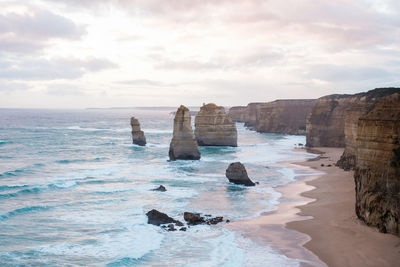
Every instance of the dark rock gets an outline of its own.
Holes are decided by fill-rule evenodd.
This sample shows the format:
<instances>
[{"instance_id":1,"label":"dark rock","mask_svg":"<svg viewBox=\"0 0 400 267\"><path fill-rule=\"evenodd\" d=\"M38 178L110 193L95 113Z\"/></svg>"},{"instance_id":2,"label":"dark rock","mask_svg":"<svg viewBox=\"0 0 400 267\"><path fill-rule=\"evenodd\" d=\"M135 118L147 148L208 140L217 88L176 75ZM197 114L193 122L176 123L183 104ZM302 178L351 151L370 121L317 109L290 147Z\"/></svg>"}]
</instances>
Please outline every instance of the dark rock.
<instances>
[{"instance_id":1,"label":"dark rock","mask_svg":"<svg viewBox=\"0 0 400 267\"><path fill-rule=\"evenodd\" d=\"M212 224L214 225L223 221L223 217L221 216L217 216L217 217L209 219L206 220L207 225L208 224Z\"/></svg>"},{"instance_id":2,"label":"dark rock","mask_svg":"<svg viewBox=\"0 0 400 267\"><path fill-rule=\"evenodd\" d=\"M176 221L175 224L177 226L184 226L184 224L182 222L178 221Z\"/></svg>"},{"instance_id":3,"label":"dark rock","mask_svg":"<svg viewBox=\"0 0 400 267\"><path fill-rule=\"evenodd\" d=\"M186 227L182 227L178 230L181 231L186 231L188 229Z\"/></svg>"},{"instance_id":4,"label":"dark rock","mask_svg":"<svg viewBox=\"0 0 400 267\"><path fill-rule=\"evenodd\" d=\"M203 217L198 213L184 212L184 220L189 223L187 224L193 225L205 223L205 221Z\"/></svg>"},{"instance_id":5,"label":"dark rock","mask_svg":"<svg viewBox=\"0 0 400 267\"><path fill-rule=\"evenodd\" d=\"M328 163L327 167L331 167L333 165L329 164Z\"/></svg>"},{"instance_id":6,"label":"dark rock","mask_svg":"<svg viewBox=\"0 0 400 267\"><path fill-rule=\"evenodd\" d=\"M170 217L166 214L165 214L154 209L150 211L146 213L146 214L148 218L148 223L151 224L159 226L162 224L173 223L182 223Z\"/></svg>"},{"instance_id":7,"label":"dark rock","mask_svg":"<svg viewBox=\"0 0 400 267\"><path fill-rule=\"evenodd\" d=\"M226 223L229 223L230 222L229 218L227 221L226 219Z\"/></svg>"},{"instance_id":8,"label":"dark rock","mask_svg":"<svg viewBox=\"0 0 400 267\"><path fill-rule=\"evenodd\" d=\"M322 164L319 166L323 167L326 165Z\"/></svg>"},{"instance_id":9,"label":"dark rock","mask_svg":"<svg viewBox=\"0 0 400 267\"><path fill-rule=\"evenodd\" d=\"M249 178L247 174L247 172L243 164L239 162L235 162L230 164L226 171L226 176L230 182L247 186L254 186L255 184Z\"/></svg>"},{"instance_id":10,"label":"dark rock","mask_svg":"<svg viewBox=\"0 0 400 267\"><path fill-rule=\"evenodd\" d=\"M176 230L173 224L169 224L168 227L168 231L176 231Z\"/></svg>"},{"instance_id":11,"label":"dark rock","mask_svg":"<svg viewBox=\"0 0 400 267\"><path fill-rule=\"evenodd\" d=\"M157 188L151 190L154 191L158 191L163 192L167 191L165 187L162 185L161 185Z\"/></svg>"}]
</instances>

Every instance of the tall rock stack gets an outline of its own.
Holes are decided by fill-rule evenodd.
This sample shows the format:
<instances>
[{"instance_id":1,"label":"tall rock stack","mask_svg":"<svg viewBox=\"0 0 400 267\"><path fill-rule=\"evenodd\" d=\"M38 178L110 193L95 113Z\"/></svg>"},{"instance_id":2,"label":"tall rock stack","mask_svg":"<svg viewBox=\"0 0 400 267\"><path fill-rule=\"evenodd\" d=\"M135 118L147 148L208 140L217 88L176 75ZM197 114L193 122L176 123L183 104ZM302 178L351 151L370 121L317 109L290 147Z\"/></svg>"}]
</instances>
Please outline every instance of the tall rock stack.
<instances>
[{"instance_id":1,"label":"tall rock stack","mask_svg":"<svg viewBox=\"0 0 400 267\"><path fill-rule=\"evenodd\" d=\"M356 158L357 164L354 177L356 188L356 212L358 217L368 225L378 227L380 231L400 235L400 94L394 94L384 98L377 103L373 109L359 119L357 133L357 141Z\"/></svg>"},{"instance_id":2,"label":"tall rock stack","mask_svg":"<svg viewBox=\"0 0 400 267\"><path fill-rule=\"evenodd\" d=\"M200 159L200 153L197 142L194 135L191 124L191 116L188 108L182 105L178 109L175 116L174 121L173 137L170 144L169 155L170 160L180 160L178 159L187 160L196 160Z\"/></svg>"},{"instance_id":3,"label":"tall rock stack","mask_svg":"<svg viewBox=\"0 0 400 267\"><path fill-rule=\"evenodd\" d=\"M228 146L237 147L237 133L236 124L227 116L223 107L210 103L201 107L199 112L195 118L195 135L199 146Z\"/></svg>"},{"instance_id":4,"label":"tall rock stack","mask_svg":"<svg viewBox=\"0 0 400 267\"><path fill-rule=\"evenodd\" d=\"M146 144L146 139L143 131L141 130L139 121L134 117L131 117L132 136L133 145L134 144L136 144L141 146L145 146Z\"/></svg>"}]
</instances>

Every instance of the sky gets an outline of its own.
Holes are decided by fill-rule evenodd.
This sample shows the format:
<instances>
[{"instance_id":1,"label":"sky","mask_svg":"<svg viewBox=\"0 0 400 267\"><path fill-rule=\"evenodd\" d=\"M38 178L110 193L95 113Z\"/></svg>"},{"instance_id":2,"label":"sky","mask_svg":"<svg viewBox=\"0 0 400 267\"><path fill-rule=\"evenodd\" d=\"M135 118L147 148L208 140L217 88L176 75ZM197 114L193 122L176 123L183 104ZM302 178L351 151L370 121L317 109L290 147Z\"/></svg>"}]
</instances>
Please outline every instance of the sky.
<instances>
[{"instance_id":1,"label":"sky","mask_svg":"<svg viewBox=\"0 0 400 267\"><path fill-rule=\"evenodd\" d=\"M152 106L196 106L211 102L225 106L246 105L250 102L272 101L276 99L288 99L315 98L334 93L355 93L379 87L400 87L400 0L177 0L26 0L22 1L0 0L0 108L74 108Z\"/></svg>"}]
</instances>

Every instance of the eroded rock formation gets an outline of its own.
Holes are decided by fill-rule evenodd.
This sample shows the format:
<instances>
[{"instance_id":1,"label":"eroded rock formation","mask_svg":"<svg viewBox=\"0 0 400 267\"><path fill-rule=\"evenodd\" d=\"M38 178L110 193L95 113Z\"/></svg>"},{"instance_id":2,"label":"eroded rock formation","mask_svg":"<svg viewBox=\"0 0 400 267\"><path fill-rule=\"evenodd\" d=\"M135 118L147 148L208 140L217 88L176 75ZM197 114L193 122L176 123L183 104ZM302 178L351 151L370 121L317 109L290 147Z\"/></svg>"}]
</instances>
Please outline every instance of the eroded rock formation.
<instances>
[{"instance_id":1,"label":"eroded rock formation","mask_svg":"<svg viewBox=\"0 0 400 267\"><path fill-rule=\"evenodd\" d=\"M131 122L132 134L132 138L133 144L136 144L141 146L145 146L146 144L146 139L143 131L141 130L139 121L134 117L131 117Z\"/></svg>"},{"instance_id":2,"label":"eroded rock formation","mask_svg":"<svg viewBox=\"0 0 400 267\"><path fill-rule=\"evenodd\" d=\"M234 121L245 122L245 126L262 133L273 133L296 134L305 134L306 130L306 119L316 101L311 99L301 99L297 100L277 100L272 102L260 103L249 103L246 108L240 107L232 107L229 112L229 115Z\"/></svg>"},{"instance_id":3,"label":"eroded rock formation","mask_svg":"<svg viewBox=\"0 0 400 267\"><path fill-rule=\"evenodd\" d=\"M195 136L199 146L230 146L237 147L237 133L236 124L225 114L225 110L223 107L210 103L201 107L199 112L195 118Z\"/></svg>"},{"instance_id":4,"label":"eroded rock formation","mask_svg":"<svg viewBox=\"0 0 400 267\"><path fill-rule=\"evenodd\" d=\"M200 153L197 142L194 135L191 124L191 117L189 111L189 109L182 105L178 109L175 116L174 121L173 137L170 144L169 155L170 160L196 160L200 159Z\"/></svg>"},{"instance_id":5,"label":"eroded rock formation","mask_svg":"<svg viewBox=\"0 0 400 267\"><path fill-rule=\"evenodd\" d=\"M378 227L380 231L399 235L400 231L400 94L394 94L384 98L377 103L374 108L365 115L359 118L357 133L357 141L356 156L357 164L355 172L356 198L356 212L358 217L368 225Z\"/></svg>"},{"instance_id":6,"label":"eroded rock formation","mask_svg":"<svg viewBox=\"0 0 400 267\"><path fill-rule=\"evenodd\" d=\"M254 184L250 179L247 174L247 172L243 164L239 162L234 162L229 165L226 171L226 176L230 182L247 186L255 186L255 182Z\"/></svg>"}]
</instances>

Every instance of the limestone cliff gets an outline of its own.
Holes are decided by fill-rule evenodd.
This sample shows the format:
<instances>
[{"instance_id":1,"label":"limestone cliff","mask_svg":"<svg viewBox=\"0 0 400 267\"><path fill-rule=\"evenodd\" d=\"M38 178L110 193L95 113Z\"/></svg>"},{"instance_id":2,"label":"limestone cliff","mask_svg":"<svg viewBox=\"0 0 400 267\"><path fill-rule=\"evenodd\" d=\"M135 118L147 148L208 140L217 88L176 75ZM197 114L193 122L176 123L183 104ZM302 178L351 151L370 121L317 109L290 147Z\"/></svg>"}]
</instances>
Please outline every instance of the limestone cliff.
<instances>
[{"instance_id":1,"label":"limestone cliff","mask_svg":"<svg viewBox=\"0 0 400 267\"><path fill-rule=\"evenodd\" d=\"M246 115L247 107L243 106L234 106L229 109L228 116L234 121L241 122L245 122L246 118Z\"/></svg>"},{"instance_id":2,"label":"limestone cliff","mask_svg":"<svg viewBox=\"0 0 400 267\"><path fill-rule=\"evenodd\" d=\"M390 95L394 93L400 93L400 88L380 88L363 93L355 95L356 99L357 99L346 112L344 127L345 141L345 150L343 154L337 164L340 167L346 170L354 169L356 165L356 142L357 136L358 122L359 118L368 112L374 107L376 103L384 97Z\"/></svg>"},{"instance_id":3,"label":"limestone cliff","mask_svg":"<svg viewBox=\"0 0 400 267\"><path fill-rule=\"evenodd\" d=\"M195 135L199 146L230 146L237 147L237 131L235 123L227 116L223 107L210 103L201 107L199 112L195 118Z\"/></svg>"},{"instance_id":4,"label":"limestone cliff","mask_svg":"<svg viewBox=\"0 0 400 267\"><path fill-rule=\"evenodd\" d=\"M246 123L244 125L258 132L268 133L300 134L305 134L306 126L306 119L308 115L315 103L315 100L309 99L300 99L298 100L277 100L272 102L258 103L251 103L246 106L248 107L232 107L229 112L229 116L234 120Z\"/></svg>"},{"instance_id":5,"label":"limestone cliff","mask_svg":"<svg viewBox=\"0 0 400 267\"><path fill-rule=\"evenodd\" d=\"M396 88L379 88L367 92L350 95L337 95L339 94L325 96L318 99L307 119L306 130L306 145L310 147L316 147L320 146L325 147L345 147L346 143L346 134L349 136L350 140L354 140L355 130L358 118L372 107L374 103L384 96L391 94L397 90ZM348 118L347 129L345 134L345 124L348 111L351 113Z\"/></svg>"},{"instance_id":6,"label":"limestone cliff","mask_svg":"<svg viewBox=\"0 0 400 267\"><path fill-rule=\"evenodd\" d=\"M134 117L131 117L131 124L132 132L131 130L132 136L132 140L133 144L136 144L141 146L145 146L146 144L146 139L143 131L141 130L139 121Z\"/></svg>"},{"instance_id":7,"label":"limestone cliff","mask_svg":"<svg viewBox=\"0 0 400 267\"><path fill-rule=\"evenodd\" d=\"M173 137L170 144L169 155L170 160L176 160L180 159L185 160L196 160L200 159L200 152L198 148L197 142L194 135L191 124L191 118L190 114L189 109L182 105L178 109L175 116L174 121Z\"/></svg>"},{"instance_id":8,"label":"limestone cliff","mask_svg":"<svg viewBox=\"0 0 400 267\"><path fill-rule=\"evenodd\" d=\"M356 152L357 164L355 172L356 200L356 210L357 216L367 224L373 226L378 227L380 231L399 235L400 231L400 94L393 94L384 98L377 103L374 108L365 115L359 118L357 131Z\"/></svg>"},{"instance_id":9,"label":"limestone cliff","mask_svg":"<svg viewBox=\"0 0 400 267\"><path fill-rule=\"evenodd\" d=\"M279 133L300 135L306 133L306 119L312 108L315 103L315 100L278 100L266 103L263 105L259 106L259 112L254 129L258 132Z\"/></svg>"}]
</instances>

